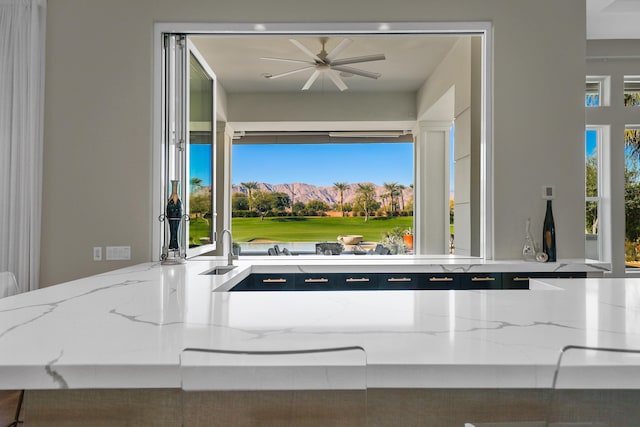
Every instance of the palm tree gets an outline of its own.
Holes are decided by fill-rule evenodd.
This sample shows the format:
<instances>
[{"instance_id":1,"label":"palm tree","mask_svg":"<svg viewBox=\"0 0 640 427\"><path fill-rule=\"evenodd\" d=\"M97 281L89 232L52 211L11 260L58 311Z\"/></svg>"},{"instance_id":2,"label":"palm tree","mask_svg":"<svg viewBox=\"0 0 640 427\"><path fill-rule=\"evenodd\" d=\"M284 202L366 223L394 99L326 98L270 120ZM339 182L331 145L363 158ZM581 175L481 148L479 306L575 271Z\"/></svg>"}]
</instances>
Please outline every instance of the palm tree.
<instances>
[{"instance_id":1,"label":"palm tree","mask_svg":"<svg viewBox=\"0 0 640 427\"><path fill-rule=\"evenodd\" d=\"M369 215L369 209L371 205L375 202L375 189L373 185L368 183L364 184L359 183L356 191L357 195L357 201L362 207L365 214L365 222L368 221Z\"/></svg>"},{"instance_id":2,"label":"palm tree","mask_svg":"<svg viewBox=\"0 0 640 427\"><path fill-rule=\"evenodd\" d=\"M201 179L197 177L193 177L190 181L191 187L191 192L193 192L202 187L202 181Z\"/></svg>"},{"instance_id":3,"label":"palm tree","mask_svg":"<svg viewBox=\"0 0 640 427\"><path fill-rule=\"evenodd\" d=\"M339 200L340 210L342 215L344 218L343 201L343 193L349 188L349 184L348 184L344 182L336 182L335 184L334 182L334 187L339 191L339 195L340 201Z\"/></svg>"},{"instance_id":4,"label":"palm tree","mask_svg":"<svg viewBox=\"0 0 640 427\"><path fill-rule=\"evenodd\" d=\"M389 196L389 194L387 193L382 193L380 194L380 198L382 201L382 210L388 213L387 204L387 199Z\"/></svg>"},{"instance_id":5,"label":"palm tree","mask_svg":"<svg viewBox=\"0 0 640 427\"><path fill-rule=\"evenodd\" d=\"M243 182L239 184L244 187L247 191L248 193L249 211L253 210L253 202L252 191L258 189L258 183L254 181L249 181L251 182Z\"/></svg>"},{"instance_id":6,"label":"palm tree","mask_svg":"<svg viewBox=\"0 0 640 427\"><path fill-rule=\"evenodd\" d=\"M390 198L390 209L393 213L396 209L395 198L398 194L398 183L396 182L392 182L390 183L383 183L384 188L386 189Z\"/></svg>"},{"instance_id":7,"label":"palm tree","mask_svg":"<svg viewBox=\"0 0 640 427\"><path fill-rule=\"evenodd\" d=\"M408 187L404 186L406 185L398 184L397 187L401 201L401 209L403 212L405 208L404 197L404 190Z\"/></svg>"}]
</instances>

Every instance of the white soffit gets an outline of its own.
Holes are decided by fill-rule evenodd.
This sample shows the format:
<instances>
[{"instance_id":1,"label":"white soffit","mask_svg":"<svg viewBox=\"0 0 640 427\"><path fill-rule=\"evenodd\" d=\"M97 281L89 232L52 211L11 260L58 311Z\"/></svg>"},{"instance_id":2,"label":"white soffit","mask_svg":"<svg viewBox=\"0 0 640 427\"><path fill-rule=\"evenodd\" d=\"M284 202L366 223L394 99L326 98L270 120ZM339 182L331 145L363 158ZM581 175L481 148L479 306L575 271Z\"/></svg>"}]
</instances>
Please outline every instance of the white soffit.
<instances>
[{"instance_id":1,"label":"white soffit","mask_svg":"<svg viewBox=\"0 0 640 427\"><path fill-rule=\"evenodd\" d=\"M640 20L640 0L587 0L587 39L640 39L640 25L637 24Z\"/></svg>"}]
</instances>

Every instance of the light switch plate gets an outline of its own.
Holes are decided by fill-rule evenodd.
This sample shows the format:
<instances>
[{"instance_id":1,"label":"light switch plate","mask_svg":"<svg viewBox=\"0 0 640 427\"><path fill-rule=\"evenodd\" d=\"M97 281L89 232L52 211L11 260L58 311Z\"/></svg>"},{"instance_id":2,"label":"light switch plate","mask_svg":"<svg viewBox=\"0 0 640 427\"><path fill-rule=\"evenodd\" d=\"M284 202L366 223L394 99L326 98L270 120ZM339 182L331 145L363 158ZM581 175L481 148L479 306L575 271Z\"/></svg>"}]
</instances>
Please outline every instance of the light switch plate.
<instances>
[{"instance_id":1,"label":"light switch plate","mask_svg":"<svg viewBox=\"0 0 640 427\"><path fill-rule=\"evenodd\" d=\"M131 246L106 246L106 260L131 260Z\"/></svg>"},{"instance_id":2,"label":"light switch plate","mask_svg":"<svg viewBox=\"0 0 640 427\"><path fill-rule=\"evenodd\" d=\"M551 200L555 198L555 186L543 186L542 189L542 198L545 200Z\"/></svg>"},{"instance_id":3,"label":"light switch plate","mask_svg":"<svg viewBox=\"0 0 640 427\"><path fill-rule=\"evenodd\" d=\"M101 261L102 259L102 247L93 247L93 260L96 261Z\"/></svg>"}]
</instances>

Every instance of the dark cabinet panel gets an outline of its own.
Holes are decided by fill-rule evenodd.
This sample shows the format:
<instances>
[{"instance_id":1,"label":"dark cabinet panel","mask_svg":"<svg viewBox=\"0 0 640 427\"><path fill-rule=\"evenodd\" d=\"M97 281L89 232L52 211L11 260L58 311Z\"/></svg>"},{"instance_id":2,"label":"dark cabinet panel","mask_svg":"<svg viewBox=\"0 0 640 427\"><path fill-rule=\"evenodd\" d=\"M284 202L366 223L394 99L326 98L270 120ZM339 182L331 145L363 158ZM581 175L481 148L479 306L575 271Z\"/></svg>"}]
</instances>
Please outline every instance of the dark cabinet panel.
<instances>
[{"instance_id":1,"label":"dark cabinet panel","mask_svg":"<svg viewBox=\"0 0 640 427\"><path fill-rule=\"evenodd\" d=\"M295 279L295 290L300 291L311 291L334 290L333 287L335 273L321 273L315 274L297 273Z\"/></svg>"},{"instance_id":2,"label":"dark cabinet panel","mask_svg":"<svg viewBox=\"0 0 640 427\"><path fill-rule=\"evenodd\" d=\"M414 290L418 289L423 275L412 273L380 273L378 276L378 288L385 290Z\"/></svg>"},{"instance_id":3,"label":"dark cabinet panel","mask_svg":"<svg viewBox=\"0 0 640 427\"><path fill-rule=\"evenodd\" d=\"M502 273L463 273L465 274L460 274L459 289L502 289Z\"/></svg>"},{"instance_id":4,"label":"dark cabinet panel","mask_svg":"<svg viewBox=\"0 0 640 427\"><path fill-rule=\"evenodd\" d=\"M587 277L587 272L519 272L517 273L502 273L503 283L503 289L529 289L529 278L583 278Z\"/></svg>"},{"instance_id":5,"label":"dark cabinet panel","mask_svg":"<svg viewBox=\"0 0 640 427\"><path fill-rule=\"evenodd\" d=\"M249 276L241 281L228 291L230 292L249 291L254 290L253 287L253 279L252 275L249 275Z\"/></svg>"},{"instance_id":6,"label":"dark cabinet panel","mask_svg":"<svg viewBox=\"0 0 640 427\"><path fill-rule=\"evenodd\" d=\"M378 278L379 274L373 273L336 273L332 279L334 288L340 290L378 290Z\"/></svg>"},{"instance_id":7,"label":"dark cabinet panel","mask_svg":"<svg viewBox=\"0 0 640 427\"><path fill-rule=\"evenodd\" d=\"M274 273L265 274L259 273L261 274L252 274L230 290L235 291L275 291L294 290L294 274L280 274Z\"/></svg>"},{"instance_id":8,"label":"dark cabinet panel","mask_svg":"<svg viewBox=\"0 0 640 427\"><path fill-rule=\"evenodd\" d=\"M502 273L502 279L503 289L529 289L529 279L532 275L529 273Z\"/></svg>"},{"instance_id":9,"label":"dark cabinet panel","mask_svg":"<svg viewBox=\"0 0 640 427\"><path fill-rule=\"evenodd\" d=\"M458 289L460 284L460 273L426 273L421 275L418 289L425 290L447 290Z\"/></svg>"},{"instance_id":10,"label":"dark cabinet panel","mask_svg":"<svg viewBox=\"0 0 640 427\"><path fill-rule=\"evenodd\" d=\"M504 289L529 289L529 278L583 278L588 276L583 272L526 272L504 273L356 273L289 273L285 274L271 273L252 274L230 290L233 291L337 291L360 290L407 290Z\"/></svg>"}]
</instances>

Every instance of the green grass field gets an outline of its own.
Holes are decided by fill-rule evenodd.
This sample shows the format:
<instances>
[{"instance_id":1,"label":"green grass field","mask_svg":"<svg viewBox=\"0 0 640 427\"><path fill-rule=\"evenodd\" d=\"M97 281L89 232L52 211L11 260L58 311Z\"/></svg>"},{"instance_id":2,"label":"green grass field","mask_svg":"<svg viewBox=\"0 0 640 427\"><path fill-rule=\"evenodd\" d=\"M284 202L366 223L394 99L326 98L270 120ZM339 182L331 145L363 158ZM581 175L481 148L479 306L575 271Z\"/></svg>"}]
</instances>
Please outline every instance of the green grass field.
<instances>
[{"instance_id":1,"label":"green grass field","mask_svg":"<svg viewBox=\"0 0 640 427\"><path fill-rule=\"evenodd\" d=\"M302 242L335 241L338 235L345 235L350 234L363 235L365 241L379 241L384 235L395 227L399 227L403 230L413 227L413 217L371 217L366 223L363 217L268 217L262 221L258 218L232 218L232 226L234 241L241 242L246 242L257 239L261 239L280 242Z\"/></svg>"}]
</instances>

